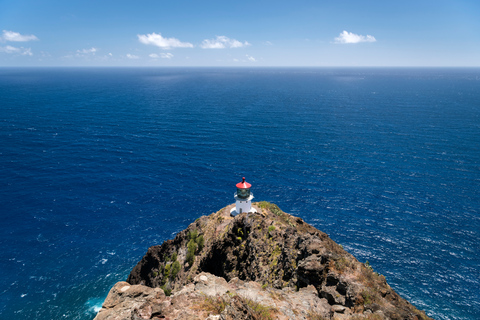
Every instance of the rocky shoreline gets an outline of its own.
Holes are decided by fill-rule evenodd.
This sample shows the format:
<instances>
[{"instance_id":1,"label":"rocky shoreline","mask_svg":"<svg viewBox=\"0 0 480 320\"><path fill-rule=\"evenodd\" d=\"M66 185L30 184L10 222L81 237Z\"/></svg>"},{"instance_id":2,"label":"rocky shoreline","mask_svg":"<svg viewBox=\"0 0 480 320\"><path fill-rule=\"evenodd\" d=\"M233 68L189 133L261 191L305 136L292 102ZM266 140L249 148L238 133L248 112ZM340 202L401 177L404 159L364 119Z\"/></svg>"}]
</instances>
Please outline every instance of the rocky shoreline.
<instances>
[{"instance_id":1,"label":"rocky shoreline","mask_svg":"<svg viewBox=\"0 0 480 320\"><path fill-rule=\"evenodd\" d=\"M298 218L281 211L276 205L266 202L253 203L257 213L243 213L235 217L230 216L231 205L207 216L202 216L171 240L166 241L161 245L150 247L144 257L132 270L126 282L119 282L112 288L95 320L149 319L354 319L431 319L397 294L387 283L384 276L378 274L367 264L361 263L322 232Z\"/></svg>"}]
</instances>

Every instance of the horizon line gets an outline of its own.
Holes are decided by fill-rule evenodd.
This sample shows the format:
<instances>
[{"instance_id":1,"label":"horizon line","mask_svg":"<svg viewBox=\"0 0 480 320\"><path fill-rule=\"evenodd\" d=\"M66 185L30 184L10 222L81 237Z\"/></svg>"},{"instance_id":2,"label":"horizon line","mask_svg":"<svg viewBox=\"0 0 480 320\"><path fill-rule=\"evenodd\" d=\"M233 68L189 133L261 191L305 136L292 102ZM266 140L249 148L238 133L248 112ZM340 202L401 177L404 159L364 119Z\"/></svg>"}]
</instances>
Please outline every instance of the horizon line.
<instances>
[{"instance_id":1,"label":"horizon line","mask_svg":"<svg viewBox=\"0 0 480 320\"><path fill-rule=\"evenodd\" d=\"M415 65L409 66L374 66L376 65L368 66L302 66L180 66L182 65L174 66L121 66L123 65L108 66L104 65L100 66L96 66L62 65L58 65L42 66L38 65L34 66L1 66L0 64L0 68L227 68L244 69L267 68L399 68L397 69L404 68L480 68L480 66L419 66Z\"/></svg>"}]
</instances>

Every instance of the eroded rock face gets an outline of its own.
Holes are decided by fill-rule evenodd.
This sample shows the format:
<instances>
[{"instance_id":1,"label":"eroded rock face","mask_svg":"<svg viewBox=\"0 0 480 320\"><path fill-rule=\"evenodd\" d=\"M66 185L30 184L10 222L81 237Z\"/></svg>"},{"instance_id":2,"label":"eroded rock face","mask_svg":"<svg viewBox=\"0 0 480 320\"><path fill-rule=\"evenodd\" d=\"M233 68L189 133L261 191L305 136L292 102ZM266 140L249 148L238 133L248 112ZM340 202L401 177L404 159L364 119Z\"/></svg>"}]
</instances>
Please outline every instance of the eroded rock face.
<instances>
[{"instance_id":1,"label":"eroded rock face","mask_svg":"<svg viewBox=\"0 0 480 320\"><path fill-rule=\"evenodd\" d=\"M201 217L173 239L149 248L147 253L132 271L127 280L134 290L137 284L150 289L147 295L138 295L135 299L130 298L139 317L159 315L158 306L167 301L193 301L202 304L202 296L196 293L228 299L228 304L222 312L215 313L209 312L204 318L219 315L221 319L257 319L248 312L250 307L245 299L255 298L257 302L276 309L274 319L328 319L332 318L413 319L428 319L425 315L395 293L386 282L384 277L375 273L344 250L324 233L305 223L301 219L282 212L276 205L263 202L254 204L258 213L243 213L233 218L229 214L231 206L210 215ZM123 297L122 292L114 286L112 296ZM167 294L172 293L172 297L160 296L163 288ZM152 307L140 307L140 300ZM178 314L168 309L177 315L171 319L180 319ZM109 303L101 311L109 309Z\"/></svg>"},{"instance_id":2,"label":"eroded rock face","mask_svg":"<svg viewBox=\"0 0 480 320\"><path fill-rule=\"evenodd\" d=\"M95 319L100 320L163 319L255 319L269 316L273 319L308 319L309 313L329 317L334 311L327 301L318 297L316 289L311 286L304 288L297 292L290 289L281 290L272 288L263 288L259 283L251 281L248 282L235 278L228 282L223 278L202 272L193 279L191 283L168 297L160 289L139 285L130 286L127 282L119 282L111 290L102 308Z\"/></svg>"}]
</instances>

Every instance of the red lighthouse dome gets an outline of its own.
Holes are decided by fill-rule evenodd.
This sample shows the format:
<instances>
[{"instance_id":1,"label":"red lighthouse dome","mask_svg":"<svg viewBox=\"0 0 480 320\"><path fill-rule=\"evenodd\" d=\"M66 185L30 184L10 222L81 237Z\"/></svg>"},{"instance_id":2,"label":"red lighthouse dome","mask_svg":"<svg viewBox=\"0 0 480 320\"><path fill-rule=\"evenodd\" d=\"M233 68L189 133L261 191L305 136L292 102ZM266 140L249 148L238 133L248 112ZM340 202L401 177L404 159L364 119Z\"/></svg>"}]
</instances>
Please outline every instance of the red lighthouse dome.
<instances>
[{"instance_id":1,"label":"red lighthouse dome","mask_svg":"<svg viewBox=\"0 0 480 320\"><path fill-rule=\"evenodd\" d=\"M246 182L244 177L243 176L242 182L236 184L237 190L237 197L241 199L248 199L250 196L250 192L251 184L250 184Z\"/></svg>"},{"instance_id":2,"label":"red lighthouse dome","mask_svg":"<svg viewBox=\"0 0 480 320\"><path fill-rule=\"evenodd\" d=\"M239 189L247 189L251 188L251 184L249 184L249 183L245 181L245 177L243 177L242 180L242 182L236 184L236 187Z\"/></svg>"}]
</instances>

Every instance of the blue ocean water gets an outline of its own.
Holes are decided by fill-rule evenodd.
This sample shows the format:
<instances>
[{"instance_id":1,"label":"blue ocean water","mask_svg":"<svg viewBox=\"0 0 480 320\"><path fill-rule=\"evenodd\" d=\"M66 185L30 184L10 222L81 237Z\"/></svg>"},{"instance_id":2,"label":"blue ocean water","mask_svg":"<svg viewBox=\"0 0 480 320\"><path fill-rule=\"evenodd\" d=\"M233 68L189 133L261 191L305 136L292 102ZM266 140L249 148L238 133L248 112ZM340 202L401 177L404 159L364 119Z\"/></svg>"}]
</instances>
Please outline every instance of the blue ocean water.
<instances>
[{"instance_id":1,"label":"blue ocean water","mask_svg":"<svg viewBox=\"0 0 480 320\"><path fill-rule=\"evenodd\" d=\"M392 288L435 319L480 319L480 73L480 69L296 68L215 69L211 68L123 69L1 68L0 73L0 279L0 319L92 319L113 283L124 279L149 247L171 238L199 216L209 214L233 202L234 185L245 175L257 200L273 201L286 211L300 217L327 233L362 262L368 260L375 270L385 275Z\"/></svg>"}]
</instances>

